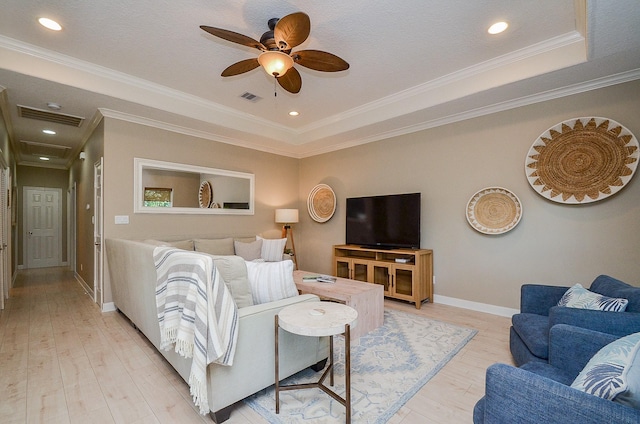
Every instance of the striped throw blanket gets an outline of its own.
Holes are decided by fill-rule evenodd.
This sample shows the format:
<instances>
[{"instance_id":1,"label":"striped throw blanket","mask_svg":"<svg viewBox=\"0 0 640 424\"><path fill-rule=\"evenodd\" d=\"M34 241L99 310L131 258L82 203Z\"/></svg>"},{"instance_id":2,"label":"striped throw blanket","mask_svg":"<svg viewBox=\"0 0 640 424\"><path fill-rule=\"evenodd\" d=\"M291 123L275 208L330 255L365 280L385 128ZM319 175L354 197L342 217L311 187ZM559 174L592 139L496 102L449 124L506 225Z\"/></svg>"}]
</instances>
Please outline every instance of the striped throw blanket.
<instances>
[{"instance_id":1,"label":"striped throw blanket","mask_svg":"<svg viewBox=\"0 0 640 424\"><path fill-rule=\"evenodd\" d=\"M192 251L186 251L169 247L159 246L154 249L154 256L157 278L156 301L161 340L161 349L168 350L175 344L175 351L186 358L193 357L189 380L190 391L194 401L202 415L209 412L206 372L207 365L215 362L224 365L232 366L237 340L238 316L237 307L224 281L216 269L212 257Z\"/></svg>"}]
</instances>

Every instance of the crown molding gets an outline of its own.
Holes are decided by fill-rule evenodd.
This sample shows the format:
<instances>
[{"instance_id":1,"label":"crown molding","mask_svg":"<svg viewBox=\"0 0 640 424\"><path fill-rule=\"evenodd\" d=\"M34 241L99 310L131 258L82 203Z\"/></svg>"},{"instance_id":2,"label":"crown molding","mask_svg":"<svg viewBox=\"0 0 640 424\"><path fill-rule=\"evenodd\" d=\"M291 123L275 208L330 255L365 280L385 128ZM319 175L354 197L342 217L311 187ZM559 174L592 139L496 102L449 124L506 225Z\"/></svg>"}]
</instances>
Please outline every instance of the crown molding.
<instances>
[{"instance_id":1,"label":"crown molding","mask_svg":"<svg viewBox=\"0 0 640 424\"><path fill-rule=\"evenodd\" d=\"M159 129L185 135L223 143L265 152L290 157L296 157L296 155L286 148L281 148L270 146L266 146L260 143L253 143L243 139L221 135L210 131L205 131L169 123L127 113L104 108L97 109L101 115L105 117L127 122Z\"/></svg>"},{"instance_id":2,"label":"crown molding","mask_svg":"<svg viewBox=\"0 0 640 424\"><path fill-rule=\"evenodd\" d=\"M136 103L164 111L214 124L240 128L245 132L261 136L266 136L280 140L289 140L295 136L295 132L286 127L256 116L223 106L217 103L111 69L81 60L0 35L0 59L3 63L3 67L16 72Z\"/></svg>"},{"instance_id":3,"label":"crown molding","mask_svg":"<svg viewBox=\"0 0 640 424\"><path fill-rule=\"evenodd\" d=\"M525 106L599 89L640 79L640 68L637 69L568 86L498 103L435 119L422 122L418 124L398 128L345 142L306 151L299 153L298 158L309 157L383 140L466 120Z\"/></svg>"}]
</instances>

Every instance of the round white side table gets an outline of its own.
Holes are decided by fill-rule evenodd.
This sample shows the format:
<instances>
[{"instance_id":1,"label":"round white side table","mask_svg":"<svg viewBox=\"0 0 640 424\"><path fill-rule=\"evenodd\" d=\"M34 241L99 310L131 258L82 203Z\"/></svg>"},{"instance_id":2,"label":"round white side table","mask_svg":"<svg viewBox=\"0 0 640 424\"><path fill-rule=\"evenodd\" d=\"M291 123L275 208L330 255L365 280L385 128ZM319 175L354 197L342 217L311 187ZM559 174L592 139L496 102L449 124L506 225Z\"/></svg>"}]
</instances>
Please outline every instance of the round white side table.
<instances>
[{"instance_id":1,"label":"round white side table","mask_svg":"<svg viewBox=\"0 0 640 424\"><path fill-rule=\"evenodd\" d=\"M283 308L275 317L275 390L276 414L279 414L279 395L280 391L310 388L319 388L346 407L346 423L351 424L351 398L350 375L351 362L350 357L350 329L356 327L358 314L356 310L348 306L332 302L304 302ZM318 337L329 336L330 356L330 361L329 365L320 378L318 382L283 386L279 381L279 349L278 332L279 327L291 333L306 336L313 336ZM345 345L345 398L341 397L323 384L328 374L330 377L330 385L334 386L334 374L333 370L334 362L333 336L344 333Z\"/></svg>"}]
</instances>

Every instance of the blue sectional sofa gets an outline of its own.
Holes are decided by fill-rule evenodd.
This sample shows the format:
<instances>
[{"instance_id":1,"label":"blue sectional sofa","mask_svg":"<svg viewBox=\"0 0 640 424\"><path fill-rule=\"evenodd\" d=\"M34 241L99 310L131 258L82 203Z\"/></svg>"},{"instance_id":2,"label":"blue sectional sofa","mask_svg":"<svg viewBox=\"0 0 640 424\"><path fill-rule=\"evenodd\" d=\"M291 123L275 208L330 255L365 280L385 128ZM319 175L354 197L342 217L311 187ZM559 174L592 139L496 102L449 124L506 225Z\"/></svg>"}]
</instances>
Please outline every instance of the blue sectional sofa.
<instances>
[{"instance_id":1,"label":"blue sectional sofa","mask_svg":"<svg viewBox=\"0 0 640 424\"><path fill-rule=\"evenodd\" d=\"M556 306L569 287L564 287L528 284L521 287L521 313L512 316L512 326L510 330L510 349L515 362L518 366L531 362L547 363L549 358L549 331L555 324L566 324L589 329L618 336L623 336L640 331L640 288L631 286L610 276L600 275L592 283L588 289L593 292L615 298L624 298L629 301L625 312L613 312L572 308Z\"/></svg>"},{"instance_id":2,"label":"blue sectional sofa","mask_svg":"<svg viewBox=\"0 0 640 424\"><path fill-rule=\"evenodd\" d=\"M473 419L474 424L594 424L610 423L623 424L640 423L640 410L592 395L570 387L572 382L589 361L600 349L618 338L617 336L559 323L550 329L550 346L548 363L537 361L529 362L518 368L503 364L494 364L487 369L485 396L475 405Z\"/></svg>"}]
</instances>

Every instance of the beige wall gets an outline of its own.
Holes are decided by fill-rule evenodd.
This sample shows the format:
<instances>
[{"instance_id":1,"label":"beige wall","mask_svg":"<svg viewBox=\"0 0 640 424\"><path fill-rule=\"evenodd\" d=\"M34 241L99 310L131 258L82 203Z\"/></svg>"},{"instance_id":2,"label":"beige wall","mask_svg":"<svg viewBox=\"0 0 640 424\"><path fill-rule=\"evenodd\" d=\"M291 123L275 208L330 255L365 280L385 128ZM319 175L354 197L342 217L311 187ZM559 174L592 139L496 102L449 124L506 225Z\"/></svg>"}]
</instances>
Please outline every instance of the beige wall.
<instances>
[{"instance_id":1,"label":"beige wall","mask_svg":"<svg viewBox=\"0 0 640 424\"><path fill-rule=\"evenodd\" d=\"M104 144L104 123L100 122L85 144L82 149L86 154L86 160L75 159L70 169L69 188L72 189L75 182L76 198L76 272L89 287L93 287L94 277L94 227L91 219L95 215L94 204L94 166L103 157Z\"/></svg>"},{"instance_id":2,"label":"beige wall","mask_svg":"<svg viewBox=\"0 0 640 424\"><path fill-rule=\"evenodd\" d=\"M113 119L105 118L104 183L104 234L106 238L147 239L173 239L235 235L253 235L277 227L274 221L276 208L296 206L298 199L298 160L239 147ZM255 214L251 216L227 215L133 214L133 177L135 157L251 173L255 174ZM128 215L130 224L126 225L115 225L115 215ZM110 302L110 292L107 273L105 280L105 301Z\"/></svg>"},{"instance_id":3,"label":"beige wall","mask_svg":"<svg viewBox=\"0 0 640 424\"><path fill-rule=\"evenodd\" d=\"M437 295L511 308L519 308L520 286L524 283L566 284L580 282L587 285L599 274L606 273L635 285L640 285L640 182L638 175L620 192L606 200L586 205L569 206L548 201L530 187L524 173L525 157L534 140L547 129L561 121L584 116L603 116L617 121L639 136L640 80L629 83L532 105L344 150L300 160L300 189L298 206L305 212L307 195L317 183L327 183L337 194L337 210L333 218L323 225L312 221L307 213L301 213L301 223L295 226L299 267L319 272L331 272L331 245L344 242L345 198L355 196L415 192L422 192L422 248L433 248ZM507 234L490 236L477 233L466 221L465 206L476 191L489 186L501 186L513 191L521 200L524 213L519 225Z\"/></svg>"}]
</instances>

